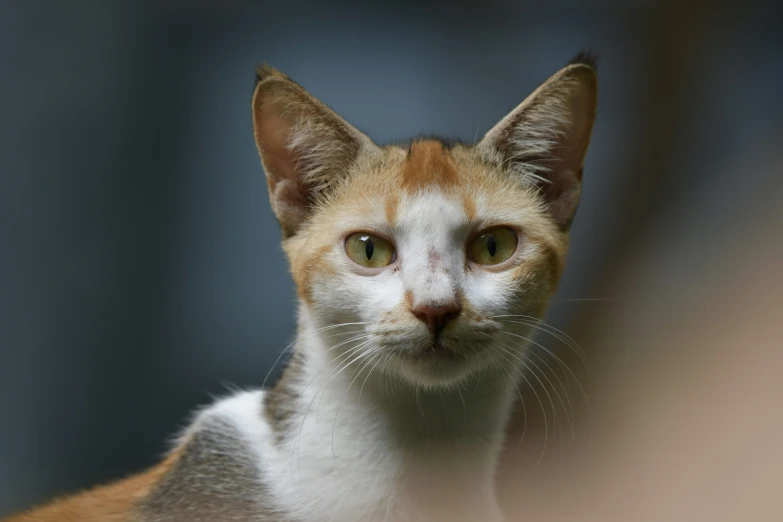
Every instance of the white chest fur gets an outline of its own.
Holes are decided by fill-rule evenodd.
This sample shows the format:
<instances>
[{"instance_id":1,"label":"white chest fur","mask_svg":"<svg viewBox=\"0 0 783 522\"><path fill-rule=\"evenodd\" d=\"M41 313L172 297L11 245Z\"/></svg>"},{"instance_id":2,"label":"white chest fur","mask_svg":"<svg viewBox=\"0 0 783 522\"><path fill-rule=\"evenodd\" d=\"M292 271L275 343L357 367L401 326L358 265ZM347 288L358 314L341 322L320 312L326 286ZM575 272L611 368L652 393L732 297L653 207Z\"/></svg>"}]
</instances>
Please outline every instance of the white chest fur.
<instances>
[{"instance_id":1,"label":"white chest fur","mask_svg":"<svg viewBox=\"0 0 783 522\"><path fill-rule=\"evenodd\" d=\"M372 377L363 382L364 376L345 371L336 376L321 371L317 361L311 359L303 370L293 415L287 420L285 436L279 436L279 427L261 414L262 392L246 392L216 404L209 412L231 420L258 454L260 479L267 485L271 503L295 521L378 521L501 520L493 489L495 466L511 396L507 384L484 378L457 392L416 392Z\"/></svg>"}]
</instances>

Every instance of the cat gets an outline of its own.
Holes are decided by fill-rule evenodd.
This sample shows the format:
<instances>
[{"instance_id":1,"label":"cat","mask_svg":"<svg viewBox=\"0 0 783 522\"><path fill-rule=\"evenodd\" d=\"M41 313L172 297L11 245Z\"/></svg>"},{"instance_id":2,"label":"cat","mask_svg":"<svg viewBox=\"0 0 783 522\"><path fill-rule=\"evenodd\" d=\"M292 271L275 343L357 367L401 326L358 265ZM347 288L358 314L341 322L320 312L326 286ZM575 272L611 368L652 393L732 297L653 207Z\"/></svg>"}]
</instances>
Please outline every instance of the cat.
<instances>
[{"instance_id":1,"label":"cat","mask_svg":"<svg viewBox=\"0 0 783 522\"><path fill-rule=\"evenodd\" d=\"M271 390L241 391L200 411L167 457L153 469L116 483L72 496L8 519L12 521L306 521L503 520L492 486L496 464L536 320L543 316L563 270L569 231L579 201L583 166L597 108L597 77L594 58L582 52L473 144L418 138L405 145L378 146L285 75L268 66L259 66L252 104L254 134L299 299L298 333L284 374Z\"/></svg>"}]
</instances>

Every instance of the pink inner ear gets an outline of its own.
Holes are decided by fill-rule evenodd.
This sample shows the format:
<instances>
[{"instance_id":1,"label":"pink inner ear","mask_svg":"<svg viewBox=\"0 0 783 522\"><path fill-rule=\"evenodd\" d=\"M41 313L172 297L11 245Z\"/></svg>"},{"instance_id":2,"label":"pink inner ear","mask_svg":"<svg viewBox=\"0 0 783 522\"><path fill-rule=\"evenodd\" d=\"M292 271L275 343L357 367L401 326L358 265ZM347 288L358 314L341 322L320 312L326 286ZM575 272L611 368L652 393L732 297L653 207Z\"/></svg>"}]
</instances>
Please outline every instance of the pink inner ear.
<instances>
[{"instance_id":1,"label":"pink inner ear","mask_svg":"<svg viewBox=\"0 0 783 522\"><path fill-rule=\"evenodd\" d=\"M272 206L286 236L294 235L309 216L315 202L326 194L338 176L346 176L349 166L356 158L361 148L373 145L367 138L314 98L300 86L281 74L267 68L262 71L262 78L256 87L252 103L254 131L256 141L267 176Z\"/></svg>"},{"instance_id":2,"label":"pink inner ear","mask_svg":"<svg viewBox=\"0 0 783 522\"><path fill-rule=\"evenodd\" d=\"M569 101L571 109L570 113L573 118L571 122L571 128L567 130L564 141L562 155L563 167L572 171L577 181L581 182L582 166L588 145L593 116L591 113L590 103L585 97L583 93L579 92L573 95Z\"/></svg>"},{"instance_id":3,"label":"pink inner ear","mask_svg":"<svg viewBox=\"0 0 783 522\"><path fill-rule=\"evenodd\" d=\"M273 109L270 114L264 114L258 120L257 137L265 162L268 184L273 210L277 216L286 235L291 235L306 218L309 201L306 188L296 170L297 161L295 156L286 145L288 141L291 127L289 122L278 116Z\"/></svg>"},{"instance_id":4,"label":"pink inner ear","mask_svg":"<svg viewBox=\"0 0 783 522\"><path fill-rule=\"evenodd\" d=\"M287 149L286 144L289 138L290 128L285 121L275 115L273 110L271 114L264 114L259 117L259 124L257 130L257 138L261 147L264 158L268 164L268 170L267 175L270 181L270 187L274 187L282 180L296 180L295 161L291 152Z\"/></svg>"},{"instance_id":5,"label":"pink inner ear","mask_svg":"<svg viewBox=\"0 0 783 522\"><path fill-rule=\"evenodd\" d=\"M570 226L572 220L579 202L581 191L581 169L578 171L564 168L556 173L551 177L551 183L542 186L542 191L548 204L549 211L555 221L561 228L566 229Z\"/></svg>"},{"instance_id":6,"label":"pink inner ear","mask_svg":"<svg viewBox=\"0 0 783 522\"><path fill-rule=\"evenodd\" d=\"M524 181L535 184L548 205L551 216L562 230L568 229L577 207L581 190L582 167L595 115L597 92L597 79L593 70L584 66L571 66L552 77L486 134L480 145L500 154L514 174L521 174Z\"/></svg>"},{"instance_id":7,"label":"pink inner ear","mask_svg":"<svg viewBox=\"0 0 783 522\"><path fill-rule=\"evenodd\" d=\"M558 224L565 229L569 227L576 211L581 194L582 166L589 140L593 116L591 112L590 102L582 92L575 92L568 101L572 118L569 127L565 131L552 151L554 157L552 162L551 171L545 176L551 182L542 186L542 192L549 205L550 213Z\"/></svg>"}]
</instances>

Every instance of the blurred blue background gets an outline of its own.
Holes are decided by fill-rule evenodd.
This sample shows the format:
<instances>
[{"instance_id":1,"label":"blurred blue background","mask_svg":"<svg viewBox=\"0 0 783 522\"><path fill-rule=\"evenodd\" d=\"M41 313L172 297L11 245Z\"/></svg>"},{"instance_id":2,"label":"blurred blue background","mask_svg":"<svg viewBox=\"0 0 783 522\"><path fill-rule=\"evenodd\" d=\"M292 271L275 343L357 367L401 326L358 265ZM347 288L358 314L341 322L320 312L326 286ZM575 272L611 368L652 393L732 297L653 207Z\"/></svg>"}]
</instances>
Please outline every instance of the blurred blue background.
<instances>
[{"instance_id":1,"label":"blurred blue background","mask_svg":"<svg viewBox=\"0 0 783 522\"><path fill-rule=\"evenodd\" d=\"M0 516L50 497L134 472L154 463L193 409L233 386L258 386L294 333L295 301L252 135L250 105L255 65L263 60L282 70L378 142L385 143L426 132L473 141L581 49L588 46L600 54L599 114L585 170L584 197L575 223L568 269L549 321L568 331L584 331L601 315L602 298L615 295L625 264L680 233L679 241L695 245L707 230L714 235L731 213L740 212L752 224L755 198L764 198L778 172L754 164L777 153L783 137L783 37L781 11L773 2L732 6L669 2L468 2L445 5L398 2L353 6L162 0L158 1L4 2L0 5L0 289ZM689 267L671 270L672 280L687 285ZM685 215L699 217L685 233L676 222Z\"/></svg>"}]
</instances>

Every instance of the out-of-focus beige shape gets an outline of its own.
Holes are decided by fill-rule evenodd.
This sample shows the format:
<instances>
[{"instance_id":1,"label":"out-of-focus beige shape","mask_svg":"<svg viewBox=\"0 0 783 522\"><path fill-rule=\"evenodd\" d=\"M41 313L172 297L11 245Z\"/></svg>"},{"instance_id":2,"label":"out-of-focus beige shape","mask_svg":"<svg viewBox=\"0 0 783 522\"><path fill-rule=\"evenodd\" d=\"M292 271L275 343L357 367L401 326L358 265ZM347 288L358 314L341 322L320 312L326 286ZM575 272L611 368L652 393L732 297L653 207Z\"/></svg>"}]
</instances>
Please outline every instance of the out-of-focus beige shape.
<instances>
[{"instance_id":1,"label":"out-of-focus beige shape","mask_svg":"<svg viewBox=\"0 0 783 522\"><path fill-rule=\"evenodd\" d=\"M591 343L602 346L601 358L595 362L592 425L588 444L583 434L562 460L553 451L531 472L541 448L541 438L527 437L515 451L512 444L502 460L498 493L509 520L546 521L779 521L783 520L783 301L783 175L773 187L746 187L757 191L758 206L711 209L723 218L714 224L725 229L697 249L670 249L662 255L682 256L680 263L691 263L694 280L667 282L667 273L648 260L630 268L632 289L616 300L591 334ZM557 446L560 440L550 434L550 444Z\"/></svg>"}]
</instances>

